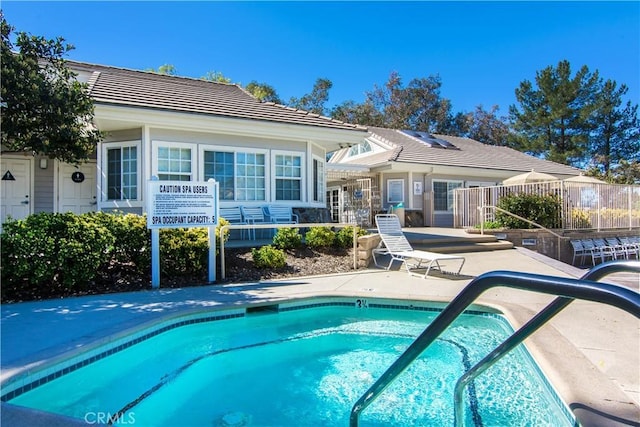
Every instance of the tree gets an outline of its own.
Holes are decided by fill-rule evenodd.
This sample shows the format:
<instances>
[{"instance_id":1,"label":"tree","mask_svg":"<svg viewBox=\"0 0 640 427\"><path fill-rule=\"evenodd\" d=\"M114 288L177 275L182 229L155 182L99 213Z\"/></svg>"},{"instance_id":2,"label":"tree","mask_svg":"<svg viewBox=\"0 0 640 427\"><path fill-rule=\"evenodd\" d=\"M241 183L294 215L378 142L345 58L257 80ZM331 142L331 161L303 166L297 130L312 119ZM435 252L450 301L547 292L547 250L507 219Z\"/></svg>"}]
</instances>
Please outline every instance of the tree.
<instances>
[{"instance_id":1,"label":"tree","mask_svg":"<svg viewBox=\"0 0 640 427\"><path fill-rule=\"evenodd\" d=\"M380 114L383 118L383 126L396 129L411 129L434 133L457 134L457 130L465 121L459 121L460 117L454 117L451 112L451 101L440 96L441 81L439 76L430 76L426 78L414 79L404 88L401 77L397 72L392 72L384 86L380 87L376 85L372 91L366 93L367 100Z\"/></svg>"},{"instance_id":2,"label":"tree","mask_svg":"<svg viewBox=\"0 0 640 427\"><path fill-rule=\"evenodd\" d=\"M277 104L281 104L283 103L279 97L275 89L271 86L265 83L259 83L255 81L251 81L250 83L246 85L245 89L255 97L263 102L272 102Z\"/></svg>"},{"instance_id":3,"label":"tree","mask_svg":"<svg viewBox=\"0 0 640 427\"><path fill-rule=\"evenodd\" d=\"M2 82L0 93L2 106L1 125L1 135L3 144L8 150L31 152L69 163L78 163L89 158L103 135L93 127L94 104L88 93L88 86L75 78L76 74L67 67L63 56L73 49L72 45L66 43L62 37L51 40L21 32L17 32L15 45L19 50L14 53L14 45L11 40L14 29L5 19L0 11L1 51L1 68Z\"/></svg>"},{"instance_id":4,"label":"tree","mask_svg":"<svg viewBox=\"0 0 640 427\"><path fill-rule=\"evenodd\" d=\"M597 98L597 107L591 119L593 126L593 130L590 140L590 153L593 163L602 169L606 176L613 165L614 169L621 161L626 159L627 161L640 160L640 125L638 117L638 104L634 105L629 101L623 106L622 98L628 91L627 85L622 84L618 89L616 81L606 80L600 89Z\"/></svg>"},{"instance_id":5,"label":"tree","mask_svg":"<svg viewBox=\"0 0 640 427\"><path fill-rule=\"evenodd\" d=\"M210 71L204 76L200 78L203 80L221 83L231 83L231 79L227 77L226 77L220 72L214 71Z\"/></svg>"},{"instance_id":6,"label":"tree","mask_svg":"<svg viewBox=\"0 0 640 427\"><path fill-rule=\"evenodd\" d=\"M561 61L556 68L550 66L536 73L536 87L528 80L523 81L515 91L516 98L520 105L520 109L515 105L510 106L510 115L513 126L518 135L514 140L516 147L523 151L542 156L550 160L565 164L581 164L587 152L590 130L592 126L590 119L595 107L599 79L598 72L591 73L585 65L572 77L569 61Z\"/></svg>"},{"instance_id":7,"label":"tree","mask_svg":"<svg viewBox=\"0 0 640 427\"><path fill-rule=\"evenodd\" d=\"M496 105L492 106L491 111L485 111L481 105L476 107L475 111L467 115L469 124L466 136L489 145L504 146L508 146L509 138L511 133L508 125L505 120L496 116L500 108Z\"/></svg>"},{"instance_id":8,"label":"tree","mask_svg":"<svg viewBox=\"0 0 640 427\"><path fill-rule=\"evenodd\" d=\"M640 161L636 160L629 161L622 159L615 165L610 168L606 173L597 165L592 165L587 169L586 174L588 176L592 176L610 183L635 185L640 184Z\"/></svg>"},{"instance_id":9,"label":"tree","mask_svg":"<svg viewBox=\"0 0 640 427\"><path fill-rule=\"evenodd\" d=\"M356 103L350 100L342 103L333 108L329 117L348 123L358 124L366 126L375 126L382 127L384 124L383 116L373 105L369 100L361 104Z\"/></svg>"},{"instance_id":10,"label":"tree","mask_svg":"<svg viewBox=\"0 0 640 427\"><path fill-rule=\"evenodd\" d=\"M300 99L292 97L289 102L289 106L291 107L300 109L321 115L325 115L325 105L329 98L329 90L332 88L333 84L329 79L319 77L314 85L311 93L303 95Z\"/></svg>"},{"instance_id":11,"label":"tree","mask_svg":"<svg viewBox=\"0 0 640 427\"><path fill-rule=\"evenodd\" d=\"M178 74L177 70L175 66L171 64L163 64L157 69L149 68L144 71L146 71L164 75L177 76Z\"/></svg>"}]
</instances>

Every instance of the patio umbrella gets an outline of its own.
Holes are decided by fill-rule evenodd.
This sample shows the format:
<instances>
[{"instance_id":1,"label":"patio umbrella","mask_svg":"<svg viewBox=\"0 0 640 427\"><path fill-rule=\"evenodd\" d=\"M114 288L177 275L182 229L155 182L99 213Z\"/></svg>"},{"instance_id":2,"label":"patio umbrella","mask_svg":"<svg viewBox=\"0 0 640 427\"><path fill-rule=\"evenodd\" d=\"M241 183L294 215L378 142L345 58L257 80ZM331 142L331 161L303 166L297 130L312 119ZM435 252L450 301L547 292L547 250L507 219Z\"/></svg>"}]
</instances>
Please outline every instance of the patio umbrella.
<instances>
[{"instance_id":1,"label":"patio umbrella","mask_svg":"<svg viewBox=\"0 0 640 427\"><path fill-rule=\"evenodd\" d=\"M512 185L523 184L536 183L541 182L554 181L559 180L554 176L549 174L537 172L535 170L531 170L533 171L521 174L508 178L503 181L503 185Z\"/></svg>"},{"instance_id":2,"label":"patio umbrella","mask_svg":"<svg viewBox=\"0 0 640 427\"><path fill-rule=\"evenodd\" d=\"M584 175L581 173L580 175L571 177L564 180L566 182L572 182L589 184L593 183L594 184L605 184L605 182L596 178L589 176Z\"/></svg>"}]
</instances>

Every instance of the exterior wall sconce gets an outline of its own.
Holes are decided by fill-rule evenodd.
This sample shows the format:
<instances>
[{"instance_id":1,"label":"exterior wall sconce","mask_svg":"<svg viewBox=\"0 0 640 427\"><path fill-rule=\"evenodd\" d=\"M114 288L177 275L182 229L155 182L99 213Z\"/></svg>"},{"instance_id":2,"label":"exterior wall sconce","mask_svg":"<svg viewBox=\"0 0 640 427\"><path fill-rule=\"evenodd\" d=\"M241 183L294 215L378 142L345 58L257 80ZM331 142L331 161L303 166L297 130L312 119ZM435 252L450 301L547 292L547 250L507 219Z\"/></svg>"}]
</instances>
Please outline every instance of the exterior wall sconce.
<instances>
[{"instance_id":1,"label":"exterior wall sconce","mask_svg":"<svg viewBox=\"0 0 640 427\"><path fill-rule=\"evenodd\" d=\"M41 158L39 162L39 167L42 169L47 169L48 165L48 159L46 158Z\"/></svg>"}]
</instances>

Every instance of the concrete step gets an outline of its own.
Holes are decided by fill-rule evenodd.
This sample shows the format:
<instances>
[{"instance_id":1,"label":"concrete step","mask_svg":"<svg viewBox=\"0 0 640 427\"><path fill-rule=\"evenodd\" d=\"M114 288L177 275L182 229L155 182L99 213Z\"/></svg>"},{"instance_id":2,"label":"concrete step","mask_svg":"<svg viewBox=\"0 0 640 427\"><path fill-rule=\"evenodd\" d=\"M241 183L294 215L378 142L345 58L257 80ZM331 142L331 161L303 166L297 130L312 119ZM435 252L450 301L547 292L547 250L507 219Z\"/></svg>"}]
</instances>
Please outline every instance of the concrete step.
<instances>
[{"instance_id":1,"label":"concrete step","mask_svg":"<svg viewBox=\"0 0 640 427\"><path fill-rule=\"evenodd\" d=\"M441 253L454 253L477 252L493 251L502 250L513 249L514 245L508 241L495 241L495 242L463 243L448 244L428 245L418 245L412 244L413 248L427 251Z\"/></svg>"},{"instance_id":2,"label":"concrete step","mask_svg":"<svg viewBox=\"0 0 640 427\"><path fill-rule=\"evenodd\" d=\"M479 252L511 249L514 247L513 243L503 240L498 240L494 235L471 235L463 237L448 236L426 237L417 233L413 234L409 232L405 234L413 247L417 249L434 252L443 253L452 253Z\"/></svg>"}]
</instances>

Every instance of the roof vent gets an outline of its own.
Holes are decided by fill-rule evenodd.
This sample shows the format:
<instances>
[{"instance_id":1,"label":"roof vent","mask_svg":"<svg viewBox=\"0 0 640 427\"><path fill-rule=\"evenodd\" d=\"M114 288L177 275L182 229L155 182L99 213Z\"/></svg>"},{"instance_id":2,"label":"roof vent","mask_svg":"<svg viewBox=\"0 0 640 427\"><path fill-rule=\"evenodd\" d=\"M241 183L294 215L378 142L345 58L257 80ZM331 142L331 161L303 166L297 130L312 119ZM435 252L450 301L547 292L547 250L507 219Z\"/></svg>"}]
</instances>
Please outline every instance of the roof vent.
<instances>
[{"instance_id":1,"label":"roof vent","mask_svg":"<svg viewBox=\"0 0 640 427\"><path fill-rule=\"evenodd\" d=\"M429 147L434 148L454 149L457 150L458 148L454 145L444 139L438 138L433 135L426 132L421 131L407 130L402 130L401 132L418 140Z\"/></svg>"}]
</instances>

